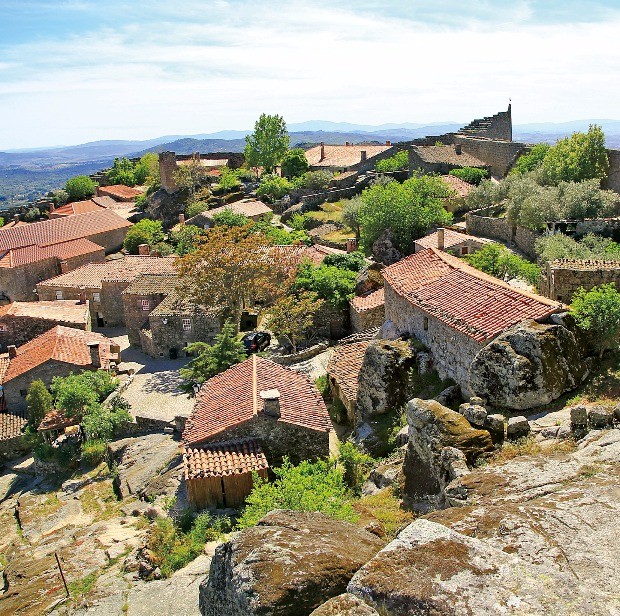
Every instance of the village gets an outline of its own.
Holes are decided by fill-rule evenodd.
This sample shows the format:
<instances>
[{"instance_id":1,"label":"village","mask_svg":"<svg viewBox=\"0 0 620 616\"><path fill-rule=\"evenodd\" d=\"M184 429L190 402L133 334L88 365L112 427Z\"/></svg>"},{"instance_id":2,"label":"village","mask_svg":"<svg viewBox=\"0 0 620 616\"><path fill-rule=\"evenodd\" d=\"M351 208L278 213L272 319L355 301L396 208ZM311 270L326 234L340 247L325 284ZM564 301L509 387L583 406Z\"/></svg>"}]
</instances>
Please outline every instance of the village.
<instances>
[{"instance_id":1,"label":"village","mask_svg":"<svg viewBox=\"0 0 620 616\"><path fill-rule=\"evenodd\" d=\"M118 157L111 168L73 179L0 227L0 588L1 614L291 614L411 614L415 604L433 612L447 600L481 614L512 601L531 613L600 613L615 594L613 577L602 579L596 571L613 566L614 538L602 555L586 546L577 584L553 549L612 529L619 503L606 501L601 486L613 483L620 449L620 373L617 354L620 331L620 150L608 149L598 125L548 145L513 142L512 108L473 121L456 132L402 142L321 144L291 149L285 121L281 116L261 114L243 152L151 153L133 159ZM542 507L598 520L583 535L547 521L524 528ZM469 577L446 583L457 559ZM494 599L479 599L475 585L495 586ZM535 473L519 462L535 454L540 461ZM437 571L434 583L418 580Z\"/></svg>"}]
</instances>

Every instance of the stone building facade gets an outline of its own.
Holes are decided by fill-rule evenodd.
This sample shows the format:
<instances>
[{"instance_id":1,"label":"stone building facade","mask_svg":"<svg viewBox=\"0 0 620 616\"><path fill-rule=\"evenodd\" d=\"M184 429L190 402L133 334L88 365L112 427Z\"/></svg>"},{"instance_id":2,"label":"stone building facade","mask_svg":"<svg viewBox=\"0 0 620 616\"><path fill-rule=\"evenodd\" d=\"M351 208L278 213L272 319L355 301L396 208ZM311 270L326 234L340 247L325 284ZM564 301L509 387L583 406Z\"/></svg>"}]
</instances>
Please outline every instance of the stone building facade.
<instances>
[{"instance_id":1,"label":"stone building facade","mask_svg":"<svg viewBox=\"0 0 620 616\"><path fill-rule=\"evenodd\" d=\"M539 287L541 294L551 299L570 304L574 295L578 289L583 288L587 291L598 285L613 283L620 292L620 261L581 260L561 259L547 263L546 267L542 270Z\"/></svg>"},{"instance_id":2,"label":"stone building facade","mask_svg":"<svg viewBox=\"0 0 620 616\"><path fill-rule=\"evenodd\" d=\"M351 299L349 303L350 311L350 322L352 331L356 333L375 328L381 327L385 320L385 312L384 289L382 288L362 296L358 296Z\"/></svg>"}]
</instances>

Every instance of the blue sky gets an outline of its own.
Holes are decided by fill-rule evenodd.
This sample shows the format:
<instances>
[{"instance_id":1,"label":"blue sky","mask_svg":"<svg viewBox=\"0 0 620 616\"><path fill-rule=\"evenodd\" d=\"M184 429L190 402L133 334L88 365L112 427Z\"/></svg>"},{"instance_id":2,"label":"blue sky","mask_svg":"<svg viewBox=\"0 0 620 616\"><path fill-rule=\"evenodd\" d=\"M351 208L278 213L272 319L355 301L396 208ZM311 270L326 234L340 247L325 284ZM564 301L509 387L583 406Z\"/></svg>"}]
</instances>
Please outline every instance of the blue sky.
<instances>
[{"instance_id":1,"label":"blue sky","mask_svg":"<svg viewBox=\"0 0 620 616\"><path fill-rule=\"evenodd\" d=\"M141 139L167 134L191 134L250 127L261 112L280 113L290 122L319 119L362 123L464 121L505 108L511 96L515 123L589 118L617 118L620 101L620 53L617 42L620 31L620 2L563 0L543 2L486 0L382 1L366 0L277 2L270 0L164 0L0 0L0 149L76 143L100 139Z\"/></svg>"}]
</instances>

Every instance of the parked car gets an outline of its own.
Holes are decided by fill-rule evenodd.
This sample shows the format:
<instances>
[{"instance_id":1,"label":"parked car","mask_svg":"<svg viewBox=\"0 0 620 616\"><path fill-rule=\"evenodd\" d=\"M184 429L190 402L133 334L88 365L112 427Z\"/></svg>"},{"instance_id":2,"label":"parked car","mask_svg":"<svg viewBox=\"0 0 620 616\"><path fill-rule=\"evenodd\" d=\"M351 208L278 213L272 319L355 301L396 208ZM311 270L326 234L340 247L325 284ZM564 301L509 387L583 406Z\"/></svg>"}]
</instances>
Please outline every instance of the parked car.
<instances>
[{"instance_id":1,"label":"parked car","mask_svg":"<svg viewBox=\"0 0 620 616\"><path fill-rule=\"evenodd\" d=\"M255 332L251 332L243 336L242 342L248 355L254 353L263 351L270 346L271 336L268 332L257 331Z\"/></svg>"}]
</instances>

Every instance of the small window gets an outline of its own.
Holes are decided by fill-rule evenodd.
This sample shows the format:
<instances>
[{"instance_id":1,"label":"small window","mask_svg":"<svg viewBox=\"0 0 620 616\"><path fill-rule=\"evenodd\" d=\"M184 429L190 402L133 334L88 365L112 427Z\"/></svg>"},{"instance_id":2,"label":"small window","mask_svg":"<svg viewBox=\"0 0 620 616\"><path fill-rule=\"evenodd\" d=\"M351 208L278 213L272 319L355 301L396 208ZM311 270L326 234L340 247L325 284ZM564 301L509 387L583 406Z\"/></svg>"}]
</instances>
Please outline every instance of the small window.
<instances>
[{"instance_id":1,"label":"small window","mask_svg":"<svg viewBox=\"0 0 620 616\"><path fill-rule=\"evenodd\" d=\"M424 317L423 321L423 325L424 331L428 331L429 324L428 319L427 317Z\"/></svg>"},{"instance_id":2,"label":"small window","mask_svg":"<svg viewBox=\"0 0 620 616\"><path fill-rule=\"evenodd\" d=\"M159 354L160 355L158 356L163 358L164 357L164 353L162 352L160 352Z\"/></svg>"},{"instance_id":3,"label":"small window","mask_svg":"<svg viewBox=\"0 0 620 616\"><path fill-rule=\"evenodd\" d=\"M150 310L150 300L146 299L142 299L141 302L142 310L146 311Z\"/></svg>"},{"instance_id":4,"label":"small window","mask_svg":"<svg viewBox=\"0 0 620 616\"><path fill-rule=\"evenodd\" d=\"M182 321L183 330L186 331L190 331L191 329L191 320L188 318L184 318Z\"/></svg>"},{"instance_id":5,"label":"small window","mask_svg":"<svg viewBox=\"0 0 620 616\"><path fill-rule=\"evenodd\" d=\"M93 301L97 303L100 303L101 299L100 298L100 293L98 292L94 292L93 295Z\"/></svg>"},{"instance_id":6,"label":"small window","mask_svg":"<svg viewBox=\"0 0 620 616\"><path fill-rule=\"evenodd\" d=\"M56 296L56 300L62 300L63 298L63 291L61 290L56 290L55 295Z\"/></svg>"},{"instance_id":7,"label":"small window","mask_svg":"<svg viewBox=\"0 0 620 616\"><path fill-rule=\"evenodd\" d=\"M461 255L465 255L469 254L469 248L467 247L462 247L461 250Z\"/></svg>"},{"instance_id":8,"label":"small window","mask_svg":"<svg viewBox=\"0 0 620 616\"><path fill-rule=\"evenodd\" d=\"M563 301L563 297L560 295L557 296L557 301L561 302Z\"/></svg>"},{"instance_id":9,"label":"small window","mask_svg":"<svg viewBox=\"0 0 620 616\"><path fill-rule=\"evenodd\" d=\"M26 397L27 393L27 390L26 389L22 389L20 390L20 394L22 397Z\"/></svg>"},{"instance_id":10,"label":"small window","mask_svg":"<svg viewBox=\"0 0 620 616\"><path fill-rule=\"evenodd\" d=\"M7 327L4 323L0 323L0 332L5 332L7 331Z\"/></svg>"}]
</instances>

